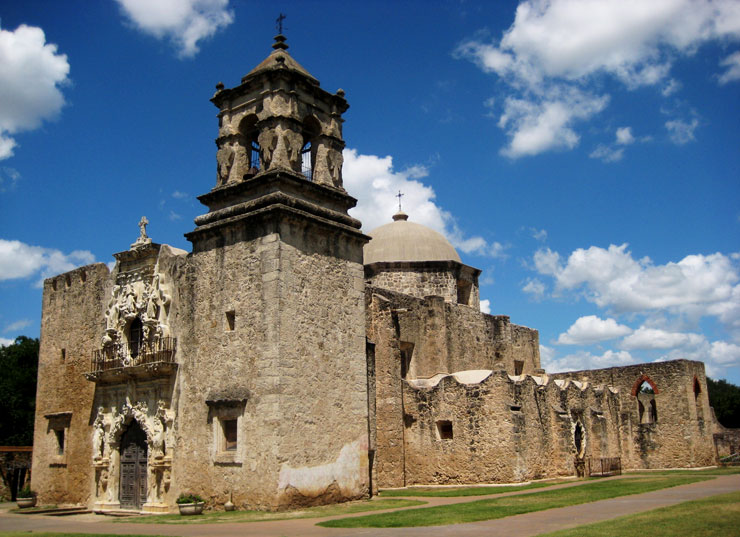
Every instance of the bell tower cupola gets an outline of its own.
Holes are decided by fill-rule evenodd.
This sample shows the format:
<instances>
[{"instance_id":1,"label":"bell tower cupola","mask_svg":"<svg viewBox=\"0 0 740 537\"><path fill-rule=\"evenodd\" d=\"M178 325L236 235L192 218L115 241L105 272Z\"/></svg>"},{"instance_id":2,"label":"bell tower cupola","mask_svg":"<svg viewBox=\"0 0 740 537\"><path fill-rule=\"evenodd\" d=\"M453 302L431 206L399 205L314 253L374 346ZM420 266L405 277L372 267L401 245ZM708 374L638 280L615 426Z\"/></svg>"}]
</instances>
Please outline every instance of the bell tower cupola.
<instances>
[{"instance_id":1,"label":"bell tower cupola","mask_svg":"<svg viewBox=\"0 0 740 537\"><path fill-rule=\"evenodd\" d=\"M217 168L216 184L209 192L198 197L199 201L208 207L209 212L196 218L197 229L185 235L196 251L212 247L225 237L228 241L241 240L274 230L266 221L284 222L288 213L309 226L331 227L346 237L363 244L369 239L360 232L361 223L348 215L348 210L356 205L356 200L345 192L342 179L343 150L345 146L342 136L343 113L349 108L342 89L333 94L322 89L319 82L289 54L285 36L279 33L274 39L272 52L242 78L238 86L228 89L220 81L211 100L218 107ZM361 262L361 245L357 251Z\"/></svg>"},{"instance_id":2,"label":"bell tower cupola","mask_svg":"<svg viewBox=\"0 0 740 537\"><path fill-rule=\"evenodd\" d=\"M253 176L273 170L284 170L303 175L305 179L315 183L343 190L341 173L344 144L342 137L342 114L349 108L342 89L333 94L322 89L318 81L289 54L285 36L276 35L272 53L241 79L239 86L227 90L221 83L211 101L219 108L219 136L217 140L217 186L240 182Z\"/></svg>"}]
</instances>

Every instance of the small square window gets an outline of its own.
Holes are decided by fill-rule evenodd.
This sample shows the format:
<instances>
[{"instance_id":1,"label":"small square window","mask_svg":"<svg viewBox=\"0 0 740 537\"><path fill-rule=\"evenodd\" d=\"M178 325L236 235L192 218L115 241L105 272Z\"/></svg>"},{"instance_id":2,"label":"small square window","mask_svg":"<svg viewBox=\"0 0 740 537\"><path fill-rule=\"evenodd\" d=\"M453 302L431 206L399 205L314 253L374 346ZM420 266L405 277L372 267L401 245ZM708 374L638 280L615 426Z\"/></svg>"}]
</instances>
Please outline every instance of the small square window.
<instances>
[{"instance_id":1,"label":"small square window","mask_svg":"<svg viewBox=\"0 0 740 537\"><path fill-rule=\"evenodd\" d=\"M235 312L236 311L232 310L231 311L227 311L225 314L225 318L226 322L225 329L227 331L233 331L235 328Z\"/></svg>"},{"instance_id":2,"label":"small square window","mask_svg":"<svg viewBox=\"0 0 740 537\"><path fill-rule=\"evenodd\" d=\"M437 427L438 439L453 439L453 429L452 422L448 420L441 420L436 422Z\"/></svg>"},{"instance_id":3,"label":"small square window","mask_svg":"<svg viewBox=\"0 0 740 537\"><path fill-rule=\"evenodd\" d=\"M54 431L57 443L57 455L64 455L65 445L65 429L55 429Z\"/></svg>"},{"instance_id":4,"label":"small square window","mask_svg":"<svg viewBox=\"0 0 740 537\"><path fill-rule=\"evenodd\" d=\"M236 451L237 447L237 419L228 419L223 421L222 422L223 438L224 440L223 445L224 451Z\"/></svg>"}]
</instances>

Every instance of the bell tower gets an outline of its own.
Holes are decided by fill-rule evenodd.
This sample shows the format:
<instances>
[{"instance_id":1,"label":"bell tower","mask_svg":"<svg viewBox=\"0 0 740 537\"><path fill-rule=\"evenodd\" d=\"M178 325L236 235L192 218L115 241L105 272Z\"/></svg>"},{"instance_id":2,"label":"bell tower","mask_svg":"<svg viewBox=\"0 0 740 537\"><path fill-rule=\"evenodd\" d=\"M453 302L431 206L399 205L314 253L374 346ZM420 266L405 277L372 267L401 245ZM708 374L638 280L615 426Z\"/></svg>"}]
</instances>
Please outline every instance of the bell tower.
<instances>
[{"instance_id":1,"label":"bell tower","mask_svg":"<svg viewBox=\"0 0 740 537\"><path fill-rule=\"evenodd\" d=\"M344 143L342 139L342 115L348 108L343 89L331 94L320 88L319 82L287 53L288 46L284 35L277 35L273 46L273 52L243 78L239 86L228 90L220 83L212 101L220 110L217 161L218 165L217 186L233 184L262 173L277 170L291 171L304 176L307 180L343 191L341 172Z\"/></svg>"},{"instance_id":2,"label":"bell tower","mask_svg":"<svg viewBox=\"0 0 740 537\"><path fill-rule=\"evenodd\" d=\"M181 429L201 432L204 437L227 435L228 450L220 451L216 443L211 454L193 450L194 456L203 460L180 469L183 486L198 490L199 478L191 468L220 465L227 470L213 473L223 490L233 491L235 504L266 508L319 504L366 497L370 486L363 257L363 245L370 239L360 231L361 223L347 214L357 201L346 193L342 183L342 115L348 108L342 89L333 94L322 89L317 79L288 54L284 35L277 35L270 54L230 90L219 84L211 101L219 108L216 186L198 198L209 210L195 219L196 228L185 237L193 243L191 288L194 317L179 345L190 354L181 367L181 405L203 410Z\"/></svg>"}]
</instances>

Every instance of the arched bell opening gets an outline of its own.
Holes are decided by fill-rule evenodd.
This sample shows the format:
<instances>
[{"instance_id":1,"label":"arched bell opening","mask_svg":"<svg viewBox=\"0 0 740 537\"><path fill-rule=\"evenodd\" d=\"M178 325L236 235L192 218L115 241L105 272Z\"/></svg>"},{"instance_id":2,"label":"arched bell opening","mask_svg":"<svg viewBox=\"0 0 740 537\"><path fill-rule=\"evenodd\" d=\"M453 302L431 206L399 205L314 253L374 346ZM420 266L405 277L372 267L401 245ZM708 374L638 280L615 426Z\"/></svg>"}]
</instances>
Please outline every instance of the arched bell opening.
<instances>
[{"instance_id":1,"label":"arched bell opening","mask_svg":"<svg viewBox=\"0 0 740 537\"><path fill-rule=\"evenodd\" d=\"M321 128L320 124L314 116L309 116L304 119L302 132L303 138L303 144L301 152L301 172L308 180L313 181L318 149L318 138L321 133Z\"/></svg>"},{"instance_id":2,"label":"arched bell opening","mask_svg":"<svg viewBox=\"0 0 740 537\"><path fill-rule=\"evenodd\" d=\"M259 141L259 131L257 127L258 118L256 114L251 114L244 117L239 124L238 130L239 134L239 143L243 146L246 159L247 160L245 177L251 177L257 174L262 168L262 162Z\"/></svg>"}]
</instances>

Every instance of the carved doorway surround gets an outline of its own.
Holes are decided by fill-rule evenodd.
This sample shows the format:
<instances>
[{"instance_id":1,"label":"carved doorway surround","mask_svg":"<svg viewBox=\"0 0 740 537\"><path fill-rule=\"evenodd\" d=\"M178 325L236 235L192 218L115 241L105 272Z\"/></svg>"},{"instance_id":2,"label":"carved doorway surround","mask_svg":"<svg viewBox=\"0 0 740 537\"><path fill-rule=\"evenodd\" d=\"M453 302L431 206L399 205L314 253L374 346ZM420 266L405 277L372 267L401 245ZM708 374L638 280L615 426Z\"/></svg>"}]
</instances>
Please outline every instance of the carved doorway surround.
<instances>
[{"instance_id":1,"label":"carved doorway surround","mask_svg":"<svg viewBox=\"0 0 740 537\"><path fill-rule=\"evenodd\" d=\"M132 421L121 437L120 448L120 484L119 497L121 508L140 510L147 499L147 440L146 435L136 420Z\"/></svg>"}]
</instances>

